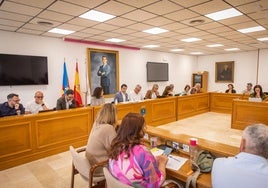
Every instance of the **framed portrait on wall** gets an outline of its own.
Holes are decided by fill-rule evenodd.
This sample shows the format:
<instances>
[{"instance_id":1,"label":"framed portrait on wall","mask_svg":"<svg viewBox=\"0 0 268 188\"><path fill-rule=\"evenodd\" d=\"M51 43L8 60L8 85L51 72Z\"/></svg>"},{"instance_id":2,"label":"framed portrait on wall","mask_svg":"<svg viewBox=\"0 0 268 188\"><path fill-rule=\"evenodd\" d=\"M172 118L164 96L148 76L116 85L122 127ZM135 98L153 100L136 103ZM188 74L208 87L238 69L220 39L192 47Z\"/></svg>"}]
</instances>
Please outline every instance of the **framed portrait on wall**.
<instances>
[{"instance_id":1,"label":"framed portrait on wall","mask_svg":"<svg viewBox=\"0 0 268 188\"><path fill-rule=\"evenodd\" d=\"M229 83L233 83L234 81L234 61L228 61L224 62L216 62L215 65L215 82Z\"/></svg>"},{"instance_id":2,"label":"framed portrait on wall","mask_svg":"<svg viewBox=\"0 0 268 188\"><path fill-rule=\"evenodd\" d=\"M103 88L104 94L105 96L110 97L112 96L118 91L119 85L119 53L118 51L107 50L103 49L95 49L89 48L87 49L88 61L88 71L90 87L91 94L92 94L95 88L100 86Z\"/></svg>"}]
</instances>

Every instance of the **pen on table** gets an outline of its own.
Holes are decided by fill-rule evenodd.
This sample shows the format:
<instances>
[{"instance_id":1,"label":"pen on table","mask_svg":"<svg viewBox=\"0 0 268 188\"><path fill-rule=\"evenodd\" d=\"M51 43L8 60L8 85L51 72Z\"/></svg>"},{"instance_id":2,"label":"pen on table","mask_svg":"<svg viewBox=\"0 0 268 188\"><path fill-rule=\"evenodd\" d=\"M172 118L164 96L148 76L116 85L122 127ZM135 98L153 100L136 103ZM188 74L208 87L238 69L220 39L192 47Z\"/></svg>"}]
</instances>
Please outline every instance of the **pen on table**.
<instances>
[{"instance_id":1,"label":"pen on table","mask_svg":"<svg viewBox=\"0 0 268 188\"><path fill-rule=\"evenodd\" d=\"M168 157L173 159L179 162L182 162L178 159L173 157L174 156L168 155Z\"/></svg>"}]
</instances>

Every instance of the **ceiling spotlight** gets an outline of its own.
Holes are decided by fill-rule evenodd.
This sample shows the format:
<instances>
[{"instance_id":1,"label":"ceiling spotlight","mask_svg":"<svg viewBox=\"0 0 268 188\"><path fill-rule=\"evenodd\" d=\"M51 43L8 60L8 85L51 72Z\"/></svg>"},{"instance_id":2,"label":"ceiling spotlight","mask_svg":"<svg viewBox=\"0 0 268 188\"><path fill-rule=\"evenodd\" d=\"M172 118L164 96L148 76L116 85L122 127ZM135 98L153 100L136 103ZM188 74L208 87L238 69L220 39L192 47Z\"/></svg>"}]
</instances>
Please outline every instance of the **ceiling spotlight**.
<instances>
[{"instance_id":1,"label":"ceiling spotlight","mask_svg":"<svg viewBox=\"0 0 268 188\"><path fill-rule=\"evenodd\" d=\"M46 21L37 21L37 24L48 27L53 26L53 23Z\"/></svg>"}]
</instances>

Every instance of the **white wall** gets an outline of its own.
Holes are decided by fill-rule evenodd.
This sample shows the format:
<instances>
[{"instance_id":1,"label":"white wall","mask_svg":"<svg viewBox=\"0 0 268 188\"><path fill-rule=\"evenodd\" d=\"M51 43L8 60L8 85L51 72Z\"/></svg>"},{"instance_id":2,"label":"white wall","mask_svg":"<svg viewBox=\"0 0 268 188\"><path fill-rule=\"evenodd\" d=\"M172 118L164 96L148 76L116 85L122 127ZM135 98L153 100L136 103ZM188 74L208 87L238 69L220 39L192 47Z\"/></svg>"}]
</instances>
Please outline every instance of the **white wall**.
<instances>
[{"instance_id":1,"label":"white wall","mask_svg":"<svg viewBox=\"0 0 268 188\"><path fill-rule=\"evenodd\" d=\"M65 58L67 65L67 70L69 79L70 87L73 87L75 71L76 58L79 64L79 70L81 90L85 92L85 66L86 52L88 48L95 48L119 51L119 85L125 82L128 86L128 92L133 89L137 83L142 84L142 92L145 93L147 89L151 88L153 84L146 81L146 61L165 62L169 63L169 82L159 82L161 94L166 85L172 83L175 85L175 92L177 93L182 91L185 85L191 83L191 74L197 70L197 57L193 56L189 56L145 50L131 50L119 48L112 48L78 43L66 42L60 39L22 34L17 33L0 31L0 53L16 54L48 56L49 84L47 85L35 86L0 86L0 103L5 102L7 94L13 92L19 94L22 104L26 105L27 102L33 100L34 92L37 90L42 90L45 96L45 100L49 107L55 107L57 98L61 95L63 64ZM107 99L108 101L112 99Z\"/></svg>"},{"instance_id":2,"label":"white wall","mask_svg":"<svg viewBox=\"0 0 268 188\"><path fill-rule=\"evenodd\" d=\"M215 91L224 92L227 88L228 83L215 83L215 62L233 61L235 62L234 69L234 82L233 84L237 92L237 93L241 93L245 88L247 83L250 82L254 85L258 83L262 85L264 91L268 91L268 83L267 79L268 67L268 62L266 61L268 58L268 50L260 50L259 59L259 69L258 66L258 52L256 51L227 54L204 56L198 57L198 69L202 71L209 71L209 76L208 91Z\"/></svg>"}]
</instances>

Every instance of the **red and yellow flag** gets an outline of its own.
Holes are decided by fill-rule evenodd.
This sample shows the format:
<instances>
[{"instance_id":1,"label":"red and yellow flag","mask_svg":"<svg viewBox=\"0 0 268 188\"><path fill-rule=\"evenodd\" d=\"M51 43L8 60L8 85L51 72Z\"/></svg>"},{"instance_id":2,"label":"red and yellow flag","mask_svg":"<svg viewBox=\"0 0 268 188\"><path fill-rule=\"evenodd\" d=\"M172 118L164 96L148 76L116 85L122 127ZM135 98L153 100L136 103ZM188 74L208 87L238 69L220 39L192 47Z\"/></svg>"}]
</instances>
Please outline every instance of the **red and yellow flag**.
<instances>
[{"instance_id":1,"label":"red and yellow flag","mask_svg":"<svg viewBox=\"0 0 268 188\"><path fill-rule=\"evenodd\" d=\"M75 76L74 91L74 98L76 102L76 106L78 107L82 106L82 100L81 95L80 84L79 75L78 68L78 64L76 61L76 71Z\"/></svg>"}]
</instances>

